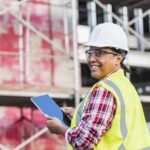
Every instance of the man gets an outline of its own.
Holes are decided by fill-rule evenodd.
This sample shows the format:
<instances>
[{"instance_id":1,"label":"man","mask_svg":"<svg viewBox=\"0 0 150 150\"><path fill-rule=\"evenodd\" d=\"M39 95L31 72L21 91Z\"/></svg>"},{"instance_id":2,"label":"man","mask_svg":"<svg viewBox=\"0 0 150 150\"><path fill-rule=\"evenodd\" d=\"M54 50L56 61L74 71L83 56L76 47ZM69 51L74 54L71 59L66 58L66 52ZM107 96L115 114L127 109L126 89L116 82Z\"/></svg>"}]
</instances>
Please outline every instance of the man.
<instances>
[{"instance_id":1,"label":"man","mask_svg":"<svg viewBox=\"0 0 150 150\"><path fill-rule=\"evenodd\" d=\"M71 128L67 128L62 125L56 118L51 118L47 120L47 124L49 129L52 133L61 134L65 135L67 140L70 145L69 149L86 150L92 149L95 150L125 150L137 150L150 149L150 138L147 127L139 97L133 86L129 80L125 77L123 69L123 61L128 51L127 38L125 33L120 26L112 23L104 23L96 26L92 32L89 40L86 45L89 46L89 50L86 51L87 60L89 67L91 71L91 76L99 80L91 89L85 99L81 103L73 114L73 109L69 108L63 108L64 112L67 114L73 115L71 126Z\"/></svg>"}]
</instances>

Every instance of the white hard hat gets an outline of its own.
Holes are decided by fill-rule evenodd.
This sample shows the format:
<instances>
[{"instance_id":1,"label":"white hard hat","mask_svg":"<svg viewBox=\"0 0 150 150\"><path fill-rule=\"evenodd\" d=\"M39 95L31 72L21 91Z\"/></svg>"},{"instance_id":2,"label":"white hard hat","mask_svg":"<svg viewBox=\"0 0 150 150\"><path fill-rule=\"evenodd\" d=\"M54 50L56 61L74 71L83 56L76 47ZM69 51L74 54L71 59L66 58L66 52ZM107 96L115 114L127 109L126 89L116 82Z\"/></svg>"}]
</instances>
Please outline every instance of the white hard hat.
<instances>
[{"instance_id":1,"label":"white hard hat","mask_svg":"<svg viewBox=\"0 0 150 150\"><path fill-rule=\"evenodd\" d=\"M84 44L87 46L102 47L112 47L117 49L124 50L127 52L128 52L128 46L127 37L124 31L119 25L112 23L106 22L108 23L103 23L96 26L95 27L92 32L89 39L88 43Z\"/></svg>"}]
</instances>

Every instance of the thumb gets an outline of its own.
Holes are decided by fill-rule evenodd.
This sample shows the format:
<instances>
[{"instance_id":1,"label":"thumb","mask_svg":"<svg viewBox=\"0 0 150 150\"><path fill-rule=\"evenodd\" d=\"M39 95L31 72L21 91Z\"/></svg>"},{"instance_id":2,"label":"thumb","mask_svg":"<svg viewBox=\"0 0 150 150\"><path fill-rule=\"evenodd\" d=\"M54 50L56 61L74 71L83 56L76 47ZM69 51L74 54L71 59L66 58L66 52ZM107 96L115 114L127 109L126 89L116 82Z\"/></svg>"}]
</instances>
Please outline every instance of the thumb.
<instances>
[{"instance_id":1,"label":"thumb","mask_svg":"<svg viewBox=\"0 0 150 150\"><path fill-rule=\"evenodd\" d=\"M46 113L45 115L46 119L52 120L53 118L54 117L48 116Z\"/></svg>"}]
</instances>

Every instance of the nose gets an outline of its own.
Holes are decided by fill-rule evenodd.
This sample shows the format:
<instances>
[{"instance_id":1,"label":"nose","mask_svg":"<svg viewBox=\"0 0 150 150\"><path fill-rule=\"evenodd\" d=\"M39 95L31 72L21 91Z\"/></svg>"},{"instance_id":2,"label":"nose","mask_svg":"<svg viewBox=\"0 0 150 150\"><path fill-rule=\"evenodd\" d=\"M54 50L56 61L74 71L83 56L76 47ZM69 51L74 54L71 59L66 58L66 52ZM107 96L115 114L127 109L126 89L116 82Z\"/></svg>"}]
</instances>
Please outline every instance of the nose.
<instances>
[{"instance_id":1,"label":"nose","mask_svg":"<svg viewBox=\"0 0 150 150\"><path fill-rule=\"evenodd\" d=\"M94 53L91 53L88 57L88 59L87 57L88 62L92 62L96 61L96 57Z\"/></svg>"}]
</instances>

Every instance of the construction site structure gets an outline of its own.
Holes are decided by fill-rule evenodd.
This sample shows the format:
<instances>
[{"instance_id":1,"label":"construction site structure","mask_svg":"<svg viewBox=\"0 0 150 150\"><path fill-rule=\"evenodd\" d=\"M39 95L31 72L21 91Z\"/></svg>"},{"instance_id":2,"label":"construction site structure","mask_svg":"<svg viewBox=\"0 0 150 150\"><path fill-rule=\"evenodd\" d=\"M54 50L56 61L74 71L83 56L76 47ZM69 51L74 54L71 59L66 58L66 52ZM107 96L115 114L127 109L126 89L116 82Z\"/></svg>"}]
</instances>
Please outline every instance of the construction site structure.
<instances>
[{"instance_id":1,"label":"construction site structure","mask_svg":"<svg viewBox=\"0 0 150 150\"><path fill-rule=\"evenodd\" d=\"M20 108L20 115L22 123L21 142L13 150L18 150L24 148L42 135L47 132L47 128L41 128L35 133L31 130L31 135L25 139L24 134L23 118L32 123L33 119L33 106L30 100L31 97L45 93L48 93L61 106L77 106L89 89L96 81L90 77L90 72L86 63L86 60L84 52L86 48L83 44L87 42L91 31L96 24L107 22L113 22L121 25L124 29L128 37L129 45L130 50L125 63L131 70L131 74L128 76L135 86L138 92L142 102L147 122L149 126L150 120L150 67L150 8L144 9L136 7L131 10L126 5L122 6L105 3L105 4L98 0L91 0L87 1L81 0L78 1L74 0L22 0L1 0L0 5L0 89L0 106L16 106ZM29 119L24 115L23 109L26 107L31 108L31 118ZM7 149L7 146L0 142L0 149Z\"/></svg>"}]
</instances>

